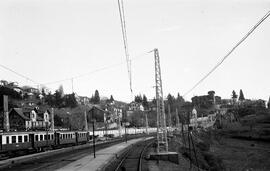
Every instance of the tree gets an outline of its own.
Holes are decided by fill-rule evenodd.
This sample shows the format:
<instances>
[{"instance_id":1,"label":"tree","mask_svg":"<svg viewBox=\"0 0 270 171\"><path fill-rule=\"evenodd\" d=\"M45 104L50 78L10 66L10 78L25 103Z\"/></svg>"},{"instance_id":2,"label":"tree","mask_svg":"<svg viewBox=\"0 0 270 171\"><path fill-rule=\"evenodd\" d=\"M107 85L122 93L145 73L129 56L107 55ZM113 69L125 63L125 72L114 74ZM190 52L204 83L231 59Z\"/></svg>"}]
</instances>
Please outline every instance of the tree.
<instances>
[{"instance_id":1,"label":"tree","mask_svg":"<svg viewBox=\"0 0 270 171\"><path fill-rule=\"evenodd\" d=\"M181 104L185 102L184 98L181 96L180 95L178 92L176 100L177 102L177 104Z\"/></svg>"},{"instance_id":2,"label":"tree","mask_svg":"<svg viewBox=\"0 0 270 171\"><path fill-rule=\"evenodd\" d=\"M98 90L95 90L94 98L94 102L93 100L94 104L99 104L100 102L100 98Z\"/></svg>"},{"instance_id":3,"label":"tree","mask_svg":"<svg viewBox=\"0 0 270 171\"><path fill-rule=\"evenodd\" d=\"M61 96L61 92L60 94L59 90L56 90L54 94L55 102L55 106L59 108L62 107L63 100Z\"/></svg>"},{"instance_id":4,"label":"tree","mask_svg":"<svg viewBox=\"0 0 270 171\"><path fill-rule=\"evenodd\" d=\"M77 106L78 104L74 93L70 94L65 95L64 100L65 105L63 106L68 107L69 107L73 108Z\"/></svg>"},{"instance_id":5,"label":"tree","mask_svg":"<svg viewBox=\"0 0 270 171\"><path fill-rule=\"evenodd\" d=\"M157 106L156 105L157 101L156 103L156 98L154 97L151 102L153 106Z\"/></svg>"},{"instance_id":6,"label":"tree","mask_svg":"<svg viewBox=\"0 0 270 171\"><path fill-rule=\"evenodd\" d=\"M42 96L45 98L46 94L45 92L45 88L43 87L41 91Z\"/></svg>"},{"instance_id":7,"label":"tree","mask_svg":"<svg viewBox=\"0 0 270 171\"><path fill-rule=\"evenodd\" d=\"M54 106L55 102L54 104L54 97L51 93L50 91L46 97L45 95L45 101L48 105L53 106Z\"/></svg>"},{"instance_id":8,"label":"tree","mask_svg":"<svg viewBox=\"0 0 270 171\"><path fill-rule=\"evenodd\" d=\"M55 126L59 126L62 127L63 126L63 122L62 118L57 115L54 115L54 124Z\"/></svg>"},{"instance_id":9,"label":"tree","mask_svg":"<svg viewBox=\"0 0 270 171\"><path fill-rule=\"evenodd\" d=\"M240 89L239 97L239 101L241 101L245 100L244 95L242 89Z\"/></svg>"},{"instance_id":10,"label":"tree","mask_svg":"<svg viewBox=\"0 0 270 171\"><path fill-rule=\"evenodd\" d=\"M169 93L167 97L167 101L170 106L173 106L175 101L174 95L173 97L170 93Z\"/></svg>"},{"instance_id":11,"label":"tree","mask_svg":"<svg viewBox=\"0 0 270 171\"><path fill-rule=\"evenodd\" d=\"M63 85L60 85L58 89L58 90L60 94L62 99L64 96L64 94Z\"/></svg>"},{"instance_id":12,"label":"tree","mask_svg":"<svg viewBox=\"0 0 270 171\"><path fill-rule=\"evenodd\" d=\"M232 94L232 98L235 99L237 99L238 96L234 90L233 90Z\"/></svg>"},{"instance_id":13,"label":"tree","mask_svg":"<svg viewBox=\"0 0 270 171\"><path fill-rule=\"evenodd\" d=\"M142 103L143 100L141 95L137 95L137 97L136 95L134 101L138 103Z\"/></svg>"},{"instance_id":14,"label":"tree","mask_svg":"<svg viewBox=\"0 0 270 171\"><path fill-rule=\"evenodd\" d=\"M148 109L149 107L148 101L146 96L144 94L143 97L142 104L144 108L144 109Z\"/></svg>"},{"instance_id":15,"label":"tree","mask_svg":"<svg viewBox=\"0 0 270 171\"><path fill-rule=\"evenodd\" d=\"M238 96L237 95L235 91L233 89L232 96L233 102L235 103Z\"/></svg>"},{"instance_id":16,"label":"tree","mask_svg":"<svg viewBox=\"0 0 270 171\"><path fill-rule=\"evenodd\" d=\"M111 94L110 98L110 102L113 102L114 100L113 96Z\"/></svg>"}]
</instances>

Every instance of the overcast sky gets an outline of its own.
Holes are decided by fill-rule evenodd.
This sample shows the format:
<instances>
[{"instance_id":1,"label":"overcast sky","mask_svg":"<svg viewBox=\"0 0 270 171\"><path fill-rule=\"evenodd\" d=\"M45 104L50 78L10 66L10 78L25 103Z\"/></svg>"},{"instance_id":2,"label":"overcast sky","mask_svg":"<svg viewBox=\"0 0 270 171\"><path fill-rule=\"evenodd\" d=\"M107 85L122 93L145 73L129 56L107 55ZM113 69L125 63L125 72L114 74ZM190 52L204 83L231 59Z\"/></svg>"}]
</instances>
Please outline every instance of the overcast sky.
<instances>
[{"instance_id":1,"label":"overcast sky","mask_svg":"<svg viewBox=\"0 0 270 171\"><path fill-rule=\"evenodd\" d=\"M66 79L70 80L46 85L54 91L62 83L65 93L71 93L71 77L87 73L91 73L74 80L74 91L79 95L91 96L97 88L102 96L113 95L116 100L130 101L129 85L123 45L117 0L0 0L0 63L20 73L25 75L39 83L46 83ZM155 94L154 85L154 53L145 53L158 47L160 56L164 96L171 92L174 96L178 92L182 95L186 92L200 79L270 10L270 0L145 0L124 1L125 9L128 41L131 58L135 58L132 62L132 74L134 94L146 94L149 99L153 98ZM230 98L233 89L238 93L241 88L246 98L255 99L259 98L268 100L270 93L270 47L270 18L268 18L211 76L184 98L188 101L194 95L205 95L210 89L223 98ZM10 72L0 68L0 79L11 81L17 81L22 85L35 85L31 81L21 78ZM96 72L92 72L105 67L107 68Z\"/></svg>"}]
</instances>

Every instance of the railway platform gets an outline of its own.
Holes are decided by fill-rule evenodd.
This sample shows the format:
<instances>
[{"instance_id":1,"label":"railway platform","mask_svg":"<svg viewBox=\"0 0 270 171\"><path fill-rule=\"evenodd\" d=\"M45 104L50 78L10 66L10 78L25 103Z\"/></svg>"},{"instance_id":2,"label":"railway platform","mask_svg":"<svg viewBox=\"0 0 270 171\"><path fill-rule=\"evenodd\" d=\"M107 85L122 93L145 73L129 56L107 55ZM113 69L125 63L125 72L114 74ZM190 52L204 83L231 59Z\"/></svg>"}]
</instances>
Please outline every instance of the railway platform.
<instances>
[{"instance_id":1,"label":"railway platform","mask_svg":"<svg viewBox=\"0 0 270 171\"><path fill-rule=\"evenodd\" d=\"M96 152L96 158L94 158L93 154L90 154L78 160L74 161L63 167L57 170L60 171L75 171L73 170L80 171L86 171L84 170L91 171L102 170L107 166L115 159L124 151L129 147L133 146L132 145L144 140L147 138L139 138L137 139L129 140L127 143L125 142L115 145L102 149Z\"/></svg>"}]
</instances>

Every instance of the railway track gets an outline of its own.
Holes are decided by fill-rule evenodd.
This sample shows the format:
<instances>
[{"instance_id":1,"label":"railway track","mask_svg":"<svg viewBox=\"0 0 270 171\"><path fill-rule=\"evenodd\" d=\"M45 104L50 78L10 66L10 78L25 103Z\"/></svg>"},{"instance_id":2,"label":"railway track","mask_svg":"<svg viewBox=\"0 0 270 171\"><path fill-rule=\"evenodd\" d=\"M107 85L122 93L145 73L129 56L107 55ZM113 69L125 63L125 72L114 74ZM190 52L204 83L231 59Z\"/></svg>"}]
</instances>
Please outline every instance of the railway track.
<instances>
[{"instance_id":1,"label":"railway track","mask_svg":"<svg viewBox=\"0 0 270 171\"><path fill-rule=\"evenodd\" d=\"M3 170L11 170L31 171L38 170L40 171L45 170L43 171L50 170L56 170L66 165L72 161L75 161L88 155L90 154L88 153L93 153L93 149L91 145L91 144L87 145L83 145L82 148L66 150L62 152L42 157L39 156L31 157L26 161L20 162L15 162L14 164L6 165L7 164L0 165L0 171ZM117 140L101 143L96 144L96 150L102 149L125 141L125 139L117 139ZM141 136L131 136L133 137L128 137L128 140L139 137Z\"/></svg>"},{"instance_id":2,"label":"railway track","mask_svg":"<svg viewBox=\"0 0 270 171\"><path fill-rule=\"evenodd\" d=\"M131 147L123 156L114 170L117 171L141 171L145 170L143 166L143 159L147 148L154 143L154 139L148 139L144 141L136 144Z\"/></svg>"}]
</instances>

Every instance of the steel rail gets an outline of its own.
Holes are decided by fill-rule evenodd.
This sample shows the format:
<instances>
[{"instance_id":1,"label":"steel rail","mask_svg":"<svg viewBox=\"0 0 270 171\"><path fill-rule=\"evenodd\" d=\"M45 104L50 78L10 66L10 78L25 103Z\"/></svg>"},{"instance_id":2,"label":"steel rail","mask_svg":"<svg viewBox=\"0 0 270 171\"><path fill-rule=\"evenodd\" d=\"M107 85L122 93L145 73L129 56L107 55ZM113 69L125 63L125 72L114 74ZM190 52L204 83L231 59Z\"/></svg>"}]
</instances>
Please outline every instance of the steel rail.
<instances>
[{"instance_id":1,"label":"steel rail","mask_svg":"<svg viewBox=\"0 0 270 171\"><path fill-rule=\"evenodd\" d=\"M138 169L136 170L141 171L142 171L142 161L143 155L146 149L152 144L153 144L154 141L153 140L145 146L144 147L140 155L139 161L138 164Z\"/></svg>"},{"instance_id":2,"label":"steel rail","mask_svg":"<svg viewBox=\"0 0 270 171\"><path fill-rule=\"evenodd\" d=\"M148 147L155 141L153 140L151 140L150 143L149 143L143 147L142 151L140 152L140 156L138 161L137 170L137 171L141 171L142 169L142 161L143 155L145 151L147 148ZM126 160L133 149L134 149L133 146L124 154L124 156L121 160L117 166L115 170L116 171L120 170L121 167ZM145 140L144 144L146 142Z\"/></svg>"}]
</instances>

